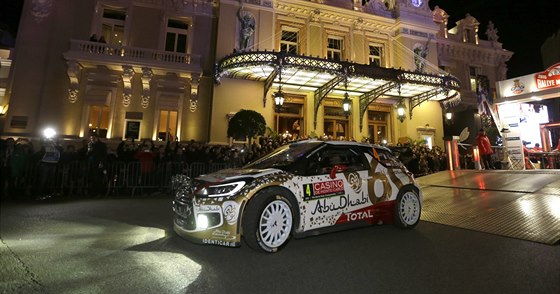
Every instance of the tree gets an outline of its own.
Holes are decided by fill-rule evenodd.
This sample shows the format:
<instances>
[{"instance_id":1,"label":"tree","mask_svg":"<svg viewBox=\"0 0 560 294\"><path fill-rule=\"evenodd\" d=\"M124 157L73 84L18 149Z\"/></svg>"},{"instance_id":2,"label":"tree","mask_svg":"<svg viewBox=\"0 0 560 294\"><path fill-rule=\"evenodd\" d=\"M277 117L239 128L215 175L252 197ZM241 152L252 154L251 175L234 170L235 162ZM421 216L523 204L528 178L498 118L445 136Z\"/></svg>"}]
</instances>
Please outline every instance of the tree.
<instances>
[{"instance_id":1,"label":"tree","mask_svg":"<svg viewBox=\"0 0 560 294\"><path fill-rule=\"evenodd\" d=\"M251 110L246 110L242 109L234 115L231 119L228 124L228 128L227 133L228 137L239 138L249 138L249 146L252 142L252 139L258 135L265 135L266 123L264 117L259 113L255 111Z\"/></svg>"}]
</instances>

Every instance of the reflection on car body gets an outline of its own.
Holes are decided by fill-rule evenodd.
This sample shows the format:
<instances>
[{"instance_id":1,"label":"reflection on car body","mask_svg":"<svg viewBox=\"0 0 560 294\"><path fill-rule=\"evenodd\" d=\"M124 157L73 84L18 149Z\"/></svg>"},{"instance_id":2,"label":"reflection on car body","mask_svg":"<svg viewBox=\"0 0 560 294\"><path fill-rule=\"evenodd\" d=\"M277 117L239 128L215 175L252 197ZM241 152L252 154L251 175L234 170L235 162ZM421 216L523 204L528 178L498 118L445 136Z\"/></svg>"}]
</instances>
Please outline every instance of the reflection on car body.
<instances>
[{"instance_id":1,"label":"reflection on car body","mask_svg":"<svg viewBox=\"0 0 560 294\"><path fill-rule=\"evenodd\" d=\"M402 228L414 228L420 219L422 195L412 175L392 153L389 149L379 146L353 142L305 140L280 147L269 154L241 168L223 170L193 179L180 175L174 177L175 198L173 202L174 218L174 230L181 236L198 243L236 247L241 244L241 237L252 248L274 253L286 245L291 236L299 237L366 224L394 223Z\"/></svg>"}]
</instances>

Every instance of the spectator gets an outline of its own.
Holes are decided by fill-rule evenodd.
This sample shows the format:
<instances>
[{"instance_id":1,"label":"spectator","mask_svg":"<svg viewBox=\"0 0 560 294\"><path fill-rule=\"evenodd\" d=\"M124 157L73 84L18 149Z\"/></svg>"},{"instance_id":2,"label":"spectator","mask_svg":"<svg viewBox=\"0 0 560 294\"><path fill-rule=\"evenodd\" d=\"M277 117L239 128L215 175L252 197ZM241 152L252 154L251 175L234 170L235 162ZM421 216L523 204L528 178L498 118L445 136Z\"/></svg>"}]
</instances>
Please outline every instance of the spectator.
<instances>
[{"instance_id":1,"label":"spectator","mask_svg":"<svg viewBox=\"0 0 560 294\"><path fill-rule=\"evenodd\" d=\"M494 152L493 152L491 144L486 132L482 127L475 139L478 147L481 160L481 163L482 169L494 169L492 162L492 158L491 157Z\"/></svg>"},{"instance_id":2,"label":"spectator","mask_svg":"<svg viewBox=\"0 0 560 294\"><path fill-rule=\"evenodd\" d=\"M552 152L560 152L560 139L559 137L558 142L555 149L552 150Z\"/></svg>"},{"instance_id":3,"label":"spectator","mask_svg":"<svg viewBox=\"0 0 560 294\"><path fill-rule=\"evenodd\" d=\"M156 156L147 144L143 144L140 149L136 152L134 156L140 163L141 169L142 174L149 173L153 170L154 161L156 158Z\"/></svg>"},{"instance_id":4,"label":"spectator","mask_svg":"<svg viewBox=\"0 0 560 294\"><path fill-rule=\"evenodd\" d=\"M119 144L117 148L117 154L118 160L123 162L126 163L134 161L135 159L134 157L137 151L137 149L135 145L134 138L130 137L127 138Z\"/></svg>"},{"instance_id":5,"label":"spectator","mask_svg":"<svg viewBox=\"0 0 560 294\"><path fill-rule=\"evenodd\" d=\"M98 53L106 54L110 52L108 47L104 45L100 45L98 48ZM104 36L101 36L98 41L100 43L106 44L106 42Z\"/></svg>"},{"instance_id":6,"label":"spectator","mask_svg":"<svg viewBox=\"0 0 560 294\"><path fill-rule=\"evenodd\" d=\"M62 192L67 195L72 195L78 192L73 189L81 188L78 183L81 178L85 175L87 175L87 173L84 169L83 161L76 150L76 147L72 144L68 144L66 148L62 154L59 162L58 167L62 172L63 190Z\"/></svg>"},{"instance_id":7,"label":"spectator","mask_svg":"<svg viewBox=\"0 0 560 294\"><path fill-rule=\"evenodd\" d=\"M0 150L0 165L2 176L0 179L0 197L4 198L3 197L7 194L5 190L8 185L8 179L10 178L9 157L14 153L15 145L15 140L12 138L8 138L1 141Z\"/></svg>"},{"instance_id":8,"label":"spectator","mask_svg":"<svg viewBox=\"0 0 560 294\"><path fill-rule=\"evenodd\" d=\"M534 164L540 163L539 160L540 159L542 158L543 162L542 161L543 166L547 166L546 161L547 163L547 159L545 157L541 157L536 154L543 152L543 149L541 148L539 143L535 143L533 148L529 149L528 152L528 157L530 161Z\"/></svg>"},{"instance_id":9,"label":"spectator","mask_svg":"<svg viewBox=\"0 0 560 294\"><path fill-rule=\"evenodd\" d=\"M559 168L560 166L560 156L552 156L548 159L548 163L547 168ZM559 137L555 150L554 148L551 152L560 152L560 139Z\"/></svg>"},{"instance_id":10,"label":"spectator","mask_svg":"<svg viewBox=\"0 0 560 294\"><path fill-rule=\"evenodd\" d=\"M62 164L66 164L79 160L79 156L74 145L72 144L68 144L66 147L65 151L61 154L60 163Z\"/></svg>"},{"instance_id":11,"label":"spectator","mask_svg":"<svg viewBox=\"0 0 560 294\"><path fill-rule=\"evenodd\" d=\"M237 149L233 149L231 153L232 155L230 159L230 163L232 163L234 167L239 167L243 165L242 157L241 157L239 153L240 153Z\"/></svg>"},{"instance_id":12,"label":"spectator","mask_svg":"<svg viewBox=\"0 0 560 294\"><path fill-rule=\"evenodd\" d=\"M96 134L92 134L90 137L90 141L88 144L87 158L89 181L90 189L89 189L91 196L100 196L103 191L103 179L105 172L105 164L107 153L107 147L105 143L101 142Z\"/></svg>"},{"instance_id":13,"label":"spectator","mask_svg":"<svg viewBox=\"0 0 560 294\"><path fill-rule=\"evenodd\" d=\"M529 155L530 151L527 147L527 142L523 141L523 153L524 159L525 169L535 169L535 168L531 161L530 162Z\"/></svg>"},{"instance_id":14,"label":"spectator","mask_svg":"<svg viewBox=\"0 0 560 294\"><path fill-rule=\"evenodd\" d=\"M51 139L43 139L41 150L39 152L39 157L41 158L39 164L39 179L38 183L35 187L35 195L37 200L41 200L46 199L52 197L53 191L48 183L52 183L55 178L55 172L63 150L61 146Z\"/></svg>"},{"instance_id":15,"label":"spectator","mask_svg":"<svg viewBox=\"0 0 560 294\"><path fill-rule=\"evenodd\" d=\"M543 150L540 146L540 144L539 143L535 143L533 148L530 150L533 152L542 152Z\"/></svg>"},{"instance_id":16,"label":"spectator","mask_svg":"<svg viewBox=\"0 0 560 294\"><path fill-rule=\"evenodd\" d=\"M23 143L19 143L15 145L13 153L8 160L8 166L10 169L7 175L8 177L8 183L7 188L8 190L6 196L12 198L12 200L14 196L21 196L25 194L24 190L26 186L26 170L28 165L31 161L31 151L28 144Z\"/></svg>"},{"instance_id":17,"label":"spectator","mask_svg":"<svg viewBox=\"0 0 560 294\"><path fill-rule=\"evenodd\" d=\"M148 144L144 143L141 147L136 153L134 157L139 161L140 165L140 173L138 181L139 186L147 186L154 183L152 181L152 173L154 169L154 163L156 156Z\"/></svg>"},{"instance_id":18,"label":"spectator","mask_svg":"<svg viewBox=\"0 0 560 294\"><path fill-rule=\"evenodd\" d=\"M78 159L80 160L84 160L84 162L87 158L88 150L88 140L84 139L83 141L82 139L82 145L77 151Z\"/></svg>"},{"instance_id":19,"label":"spectator","mask_svg":"<svg viewBox=\"0 0 560 294\"><path fill-rule=\"evenodd\" d=\"M140 145L139 150L143 150L146 148L143 146L147 146L148 149L153 152L154 150L155 152L155 146L153 140L149 139L144 139Z\"/></svg>"}]
</instances>

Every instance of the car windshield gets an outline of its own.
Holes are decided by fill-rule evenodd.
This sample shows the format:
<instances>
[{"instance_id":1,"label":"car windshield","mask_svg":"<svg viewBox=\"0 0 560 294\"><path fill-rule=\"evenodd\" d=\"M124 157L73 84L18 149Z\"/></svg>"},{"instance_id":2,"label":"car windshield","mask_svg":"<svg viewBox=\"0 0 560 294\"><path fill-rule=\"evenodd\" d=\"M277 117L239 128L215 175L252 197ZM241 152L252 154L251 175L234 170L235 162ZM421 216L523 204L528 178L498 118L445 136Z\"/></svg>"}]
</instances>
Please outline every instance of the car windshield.
<instances>
[{"instance_id":1,"label":"car windshield","mask_svg":"<svg viewBox=\"0 0 560 294\"><path fill-rule=\"evenodd\" d=\"M268 154L246 165L244 168L253 168L257 169L272 168L277 168L281 169L291 165L302 158L312 150L318 146L322 144L322 142L307 142L305 143L296 143L292 144L284 145L280 147Z\"/></svg>"}]
</instances>

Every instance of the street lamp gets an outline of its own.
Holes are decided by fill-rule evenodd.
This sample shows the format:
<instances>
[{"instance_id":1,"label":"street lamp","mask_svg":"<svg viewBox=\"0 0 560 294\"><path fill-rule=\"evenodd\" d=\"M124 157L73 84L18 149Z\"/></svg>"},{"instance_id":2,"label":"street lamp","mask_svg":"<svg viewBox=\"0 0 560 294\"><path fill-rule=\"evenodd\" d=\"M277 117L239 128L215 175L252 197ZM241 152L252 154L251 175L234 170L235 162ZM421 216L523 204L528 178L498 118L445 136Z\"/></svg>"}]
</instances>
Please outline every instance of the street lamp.
<instances>
[{"instance_id":1,"label":"street lamp","mask_svg":"<svg viewBox=\"0 0 560 294\"><path fill-rule=\"evenodd\" d=\"M351 107L351 101L349 98L349 96L347 90L347 78L345 78L344 86L345 88L344 98L342 102L342 105L345 116L348 117L350 113Z\"/></svg>"}]
</instances>

